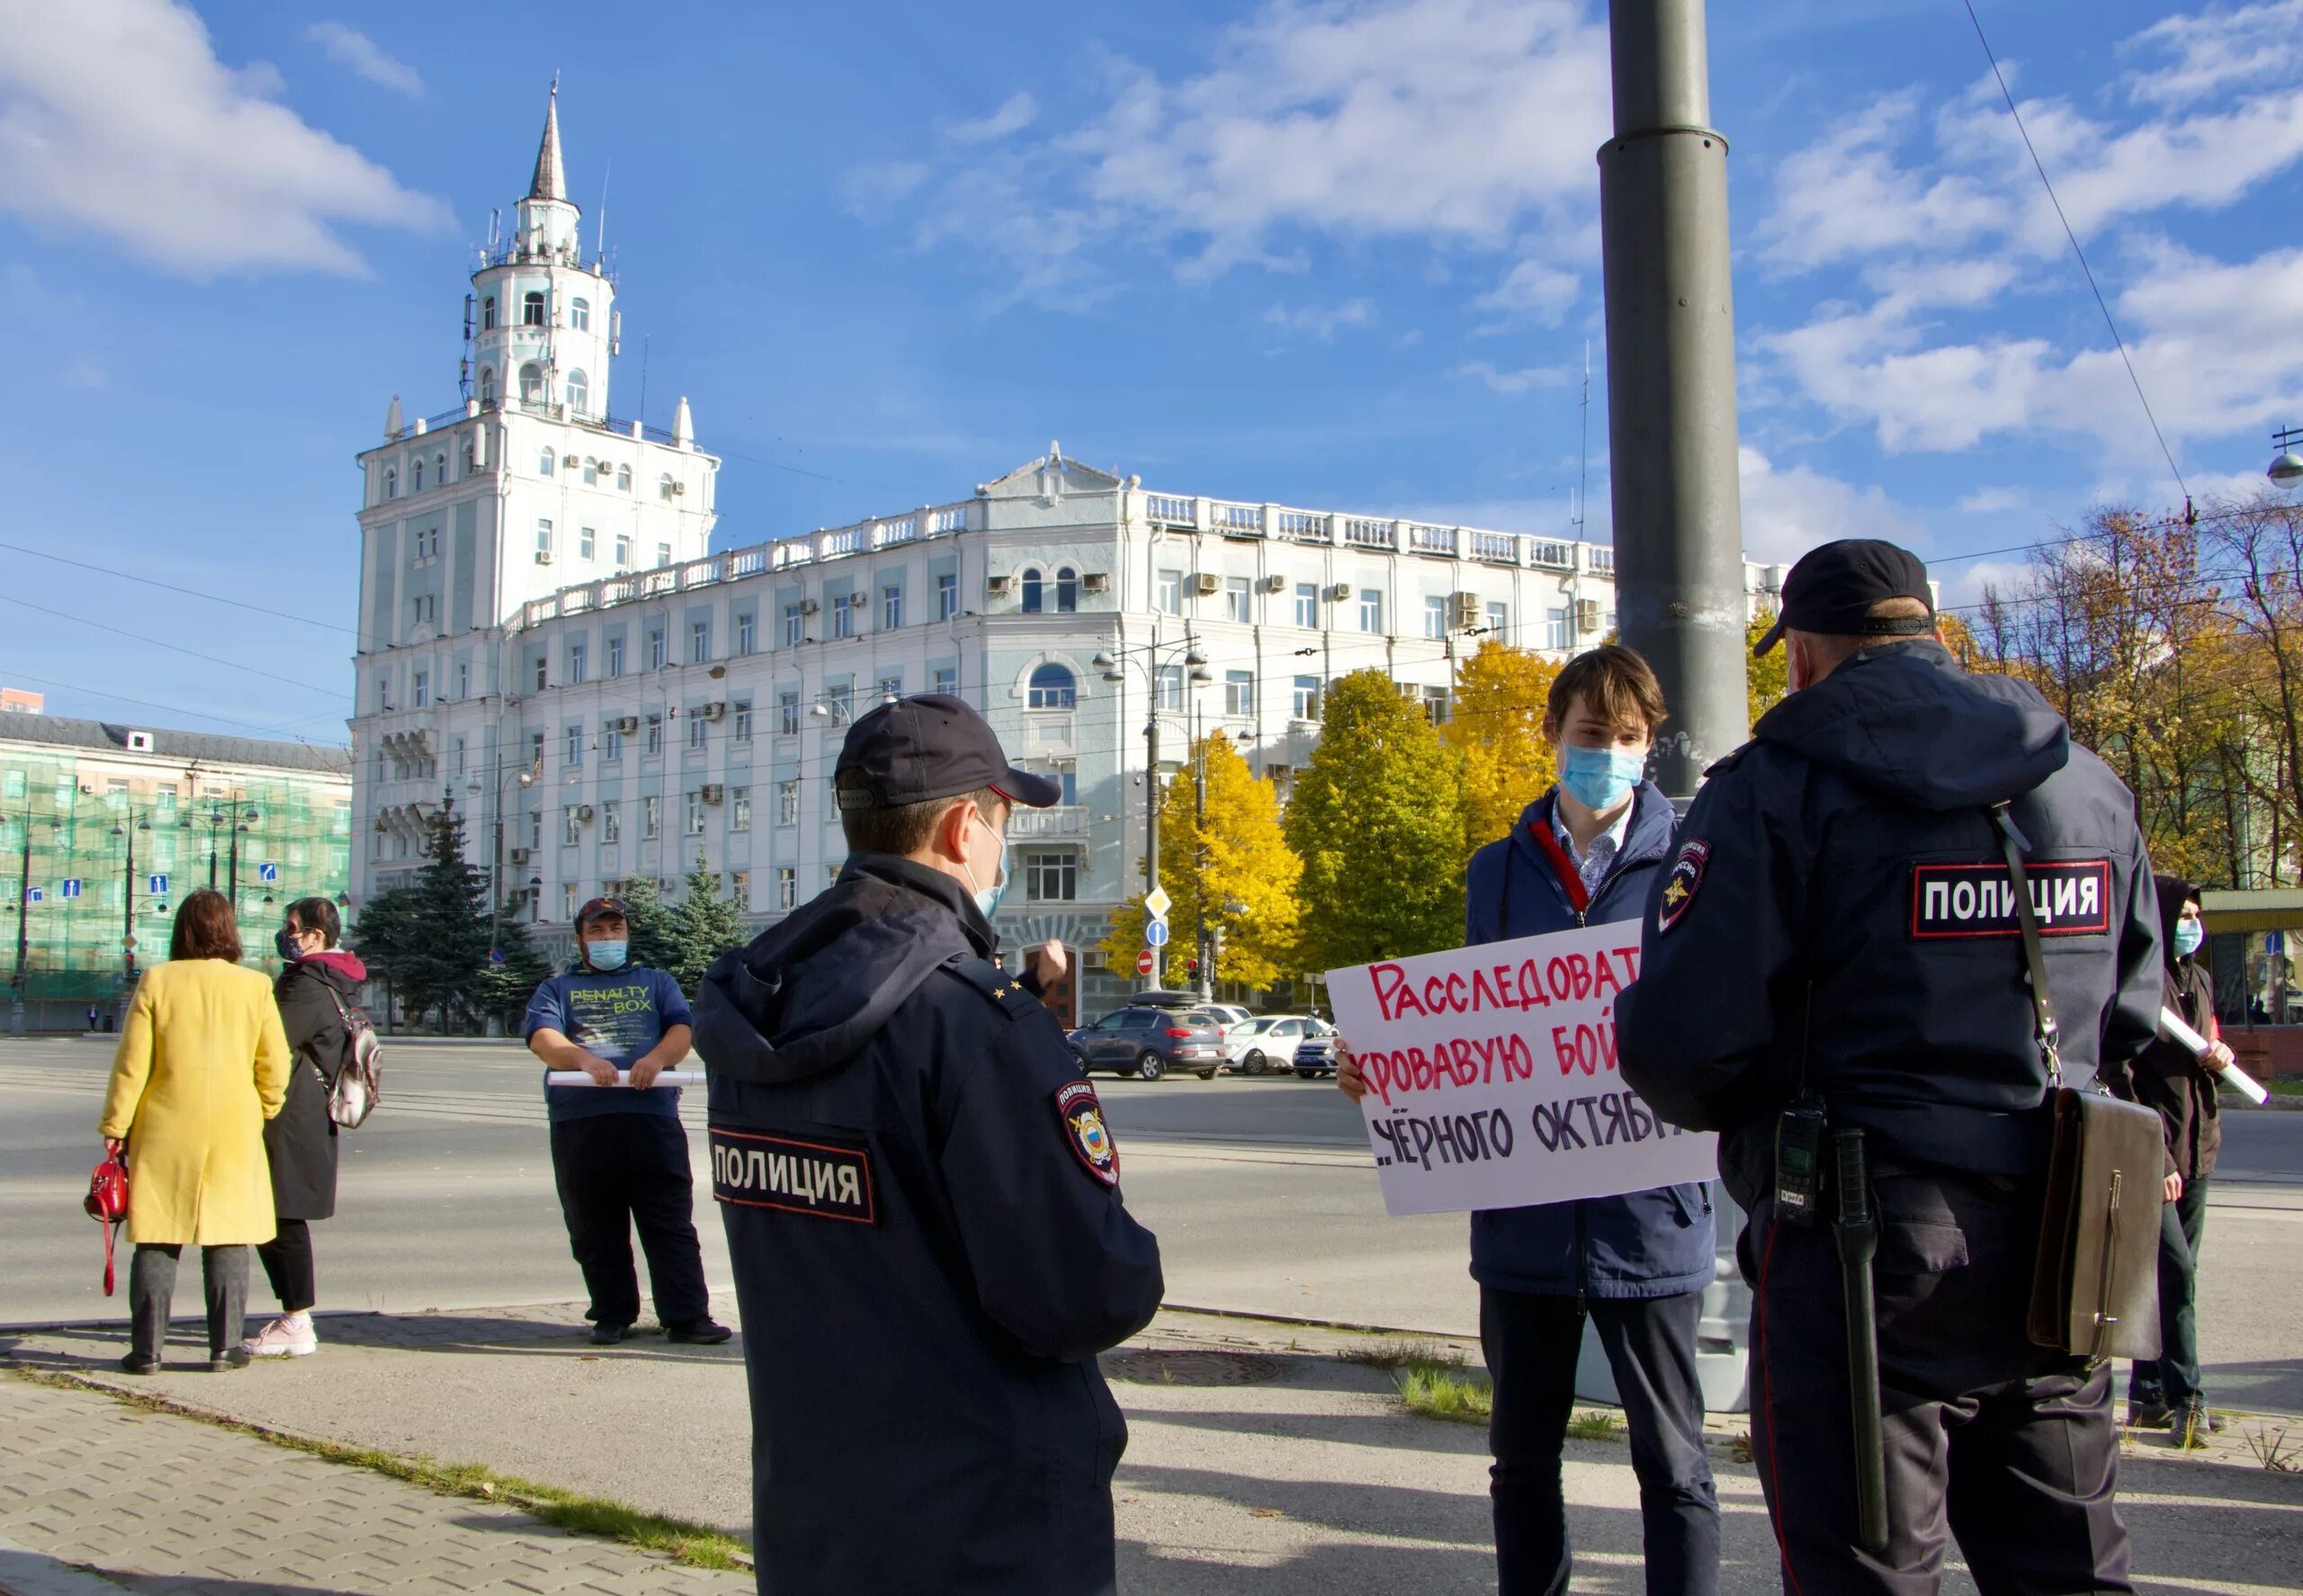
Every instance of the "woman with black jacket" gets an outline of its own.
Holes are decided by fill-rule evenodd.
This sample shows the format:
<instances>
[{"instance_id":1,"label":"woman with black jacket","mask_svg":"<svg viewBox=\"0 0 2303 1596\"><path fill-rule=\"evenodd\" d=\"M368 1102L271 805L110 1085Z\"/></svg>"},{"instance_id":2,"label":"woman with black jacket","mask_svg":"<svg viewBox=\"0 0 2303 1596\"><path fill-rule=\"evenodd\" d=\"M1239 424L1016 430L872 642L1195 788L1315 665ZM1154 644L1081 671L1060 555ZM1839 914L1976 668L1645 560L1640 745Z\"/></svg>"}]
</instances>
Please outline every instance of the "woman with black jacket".
<instances>
[{"instance_id":1,"label":"woman with black jacket","mask_svg":"<svg viewBox=\"0 0 2303 1596\"><path fill-rule=\"evenodd\" d=\"M367 973L358 955L337 946L342 928L336 904L323 896L291 902L275 944L284 962L273 992L294 1060L283 1108L264 1128L278 1229L273 1240L258 1247L258 1256L284 1312L243 1344L252 1357L301 1357L318 1349L310 1314L317 1298L309 1222L331 1217L335 1208L338 1130L327 1113L327 1096L341 1063L345 1039L343 1012Z\"/></svg>"}]
</instances>

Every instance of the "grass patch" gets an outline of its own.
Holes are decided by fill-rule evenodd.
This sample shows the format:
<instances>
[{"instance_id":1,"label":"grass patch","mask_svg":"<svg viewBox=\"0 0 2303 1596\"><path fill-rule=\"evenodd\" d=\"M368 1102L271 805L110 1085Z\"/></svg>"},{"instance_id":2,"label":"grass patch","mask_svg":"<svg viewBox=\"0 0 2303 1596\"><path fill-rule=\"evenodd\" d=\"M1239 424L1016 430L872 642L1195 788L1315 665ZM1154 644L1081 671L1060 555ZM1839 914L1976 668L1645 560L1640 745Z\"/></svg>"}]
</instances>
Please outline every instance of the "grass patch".
<instances>
[{"instance_id":1,"label":"grass patch","mask_svg":"<svg viewBox=\"0 0 2303 1596\"><path fill-rule=\"evenodd\" d=\"M2263 1082L2268 1091L2273 1095L2284 1097L2303 1097L2303 1077L2292 1077Z\"/></svg>"},{"instance_id":2,"label":"grass patch","mask_svg":"<svg viewBox=\"0 0 2303 1596\"><path fill-rule=\"evenodd\" d=\"M1430 1339L1393 1338L1367 1341L1347 1348L1337 1355L1344 1360L1390 1373L1421 1366L1439 1369L1461 1369L1467 1361L1463 1349Z\"/></svg>"},{"instance_id":3,"label":"grass patch","mask_svg":"<svg viewBox=\"0 0 2303 1596\"><path fill-rule=\"evenodd\" d=\"M1582 1410L1571 1415L1565 1432L1568 1439L1582 1440L1607 1440L1617 1439L1622 1431L1621 1421L1614 1413L1599 1410Z\"/></svg>"},{"instance_id":4,"label":"grass patch","mask_svg":"<svg viewBox=\"0 0 2303 1596\"><path fill-rule=\"evenodd\" d=\"M1394 1371L1395 1386L1407 1410L1429 1418L1457 1422L1484 1424L1492 1412L1492 1385L1485 1376L1465 1372L1460 1356L1451 1364L1427 1361L1402 1366Z\"/></svg>"},{"instance_id":5,"label":"grass patch","mask_svg":"<svg viewBox=\"0 0 2303 1596\"><path fill-rule=\"evenodd\" d=\"M515 1507L558 1529L610 1539L695 1567L722 1571L751 1568L750 1556L741 1541L716 1529L558 1487L501 1474L482 1465L444 1463L424 1457L407 1457L296 1434L229 1418L161 1396L126 1391L68 1373L13 1364L18 1376L40 1385L95 1392L146 1410L196 1420L335 1463L371 1470L446 1496L468 1498Z\"/></svg>"}]
</instances>

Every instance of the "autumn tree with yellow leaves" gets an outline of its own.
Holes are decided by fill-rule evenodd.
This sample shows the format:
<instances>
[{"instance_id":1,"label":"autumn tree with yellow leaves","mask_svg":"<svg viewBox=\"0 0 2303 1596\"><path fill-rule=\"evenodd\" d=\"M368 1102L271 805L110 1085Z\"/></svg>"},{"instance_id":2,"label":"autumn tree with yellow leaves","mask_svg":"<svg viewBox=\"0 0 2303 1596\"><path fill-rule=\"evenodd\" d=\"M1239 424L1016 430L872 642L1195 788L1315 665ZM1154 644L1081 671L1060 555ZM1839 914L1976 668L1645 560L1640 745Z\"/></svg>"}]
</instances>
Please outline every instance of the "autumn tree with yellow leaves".
<instances>
[{"instance_id":1,"label":"autumn tree with yellow leaves","mask_svg":"<svg viewBox=\"0 0 2303 1596\"><path fill-rule=\"evenodd\" d=\"M1555 755L1542 731L1551 686L1562 668L1533 651L1489 638L1457 669L1452 716L1440 730L1441 740L1461 760L1461 785L1466 849L1472 850L1509 834L1527 805L1548 789L1556 779Z\"/></svg>"}]
</instances>

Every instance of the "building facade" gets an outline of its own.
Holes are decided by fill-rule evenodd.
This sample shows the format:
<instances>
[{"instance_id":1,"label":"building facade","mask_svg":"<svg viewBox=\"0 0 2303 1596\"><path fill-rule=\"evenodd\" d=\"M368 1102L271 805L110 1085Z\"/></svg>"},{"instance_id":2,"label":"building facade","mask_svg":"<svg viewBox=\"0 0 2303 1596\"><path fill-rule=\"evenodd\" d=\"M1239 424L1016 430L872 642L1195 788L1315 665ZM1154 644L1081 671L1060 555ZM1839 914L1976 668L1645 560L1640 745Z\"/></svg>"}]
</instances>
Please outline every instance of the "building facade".
<instances>
[{"instance_id":1,"label":"building facade","mask_svg":"<svg viewBox=\"0 0 2303 1596\"><path fill-rule=\"evenodd\" d=\"M241 919L246 964L277 973L271 938L280 907L307 895L349 901L353 795L349 755L345 749L125 726L29 713L0 715L0 877L15 889L0 910L0 955L9 973L12 1026L20 1003L27 1028L80 1028L90 1005L111 1014L124 999L137 969L166 958L174 903L194 888L212 886L231 895Z\"/></svg>"},{"instance_id":2,"label":"building facade","mask_svg":"<svg viewBox=\"0 0 2303 1596\"><path fill-rule=\"evenodd\" d=\"M1284 788L1314 746L1327 682L1372 666L1444 717L1458 658L1491 635L1560 656L1593 645L1614 626L1612 550L1592 543L1169 492L1064 458L1060 447L948 503L710 552L716 459L696 448L686 405L667 436L606 419L613 283L575 252L577 211L563 197L555 109L512 242L488 249L474 274L473 390L460 410L409 426L394 408L385 444L364 453L354 863L356 899L406 883L421 863L425 820L444 803L464 811L470 855L550 955L566 953L574 908L618 881L652 877L670 894L700 859L725 874L756 925L773 921L829 884L846 856L828 778L849 720L885 698L931 691L956 693L986 713L1013 757L1063 785L1062 805L1013 818L1010 889L998 923L1009 947L1055 938L1084 953L1081 1006L1106 1009L1134 981L1094 954L1115 909L1141 888L1145 807L1199 734L1220 729Z\"/></svg>"}]
</instances>

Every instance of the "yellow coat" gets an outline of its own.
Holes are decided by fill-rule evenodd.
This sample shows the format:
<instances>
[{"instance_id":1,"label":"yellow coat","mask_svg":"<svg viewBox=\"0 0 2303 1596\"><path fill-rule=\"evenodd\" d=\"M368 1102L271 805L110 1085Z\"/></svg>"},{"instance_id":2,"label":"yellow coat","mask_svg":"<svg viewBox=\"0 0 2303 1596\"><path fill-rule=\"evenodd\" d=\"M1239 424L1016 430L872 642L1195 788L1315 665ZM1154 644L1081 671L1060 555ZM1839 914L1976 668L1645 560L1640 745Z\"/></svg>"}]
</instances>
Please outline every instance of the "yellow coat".
<instances>
[{"instance_id":1,"label":"yellow coat","mask_svg":"<svg viewBox=\"0 0 2303 1596\"><path fill-rule=\"evenodd\" d=\"M258 971L214 959L184 959L148 968L136 991L114 1062L98 1134L128 1141L130 1179L129 1233L134 1242L211 1246L259 1243L273 1238L276 1225L262 1127L282 1106L292 1062L269 981Z\"/></svg>"}]
</instances>

